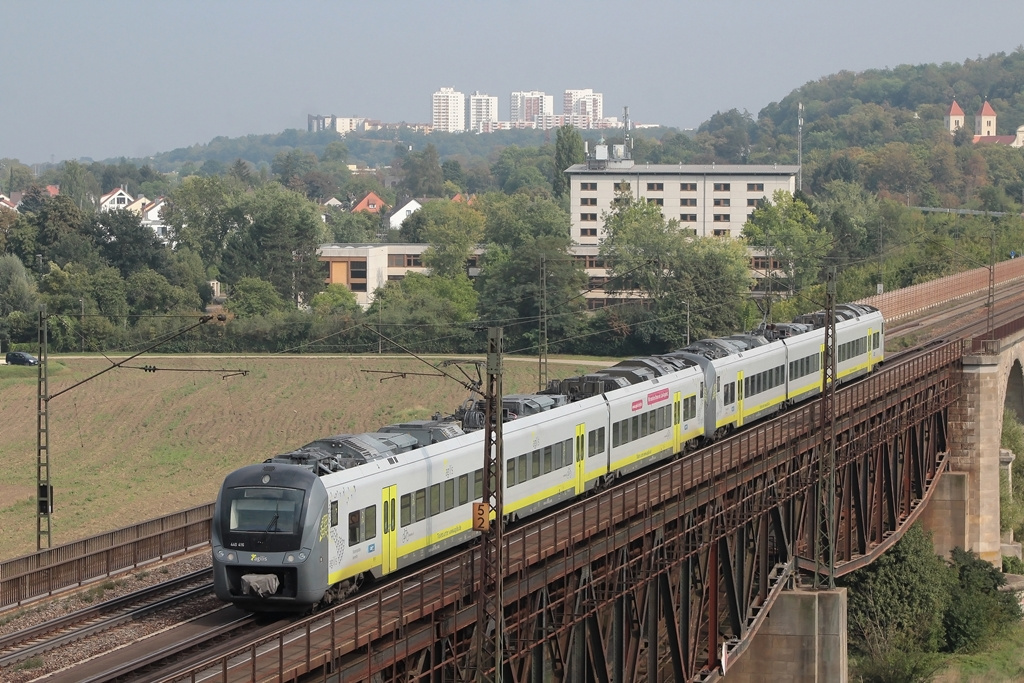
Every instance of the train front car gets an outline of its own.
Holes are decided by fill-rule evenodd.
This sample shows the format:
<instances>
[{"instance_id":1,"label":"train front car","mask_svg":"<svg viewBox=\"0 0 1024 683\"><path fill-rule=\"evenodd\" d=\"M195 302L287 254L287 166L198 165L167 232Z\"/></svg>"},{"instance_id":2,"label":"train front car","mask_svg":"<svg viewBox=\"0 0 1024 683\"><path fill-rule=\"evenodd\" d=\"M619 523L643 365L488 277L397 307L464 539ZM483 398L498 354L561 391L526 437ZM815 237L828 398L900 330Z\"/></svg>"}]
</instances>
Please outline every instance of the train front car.
<instances>
[{"instance_id":1,"label":"train front car","mask_svg":"<svg viewBox=\"0 0 1024 683\"><path fill-rule=\"evenodd\" d=\"M328 588L327 491L319 478L307 468L286 464L265 463L244 467L228 475L217 498L211 533L215 593L219 598L251 611L302 611L319 602Z\"/></svg>"}]
</instances>

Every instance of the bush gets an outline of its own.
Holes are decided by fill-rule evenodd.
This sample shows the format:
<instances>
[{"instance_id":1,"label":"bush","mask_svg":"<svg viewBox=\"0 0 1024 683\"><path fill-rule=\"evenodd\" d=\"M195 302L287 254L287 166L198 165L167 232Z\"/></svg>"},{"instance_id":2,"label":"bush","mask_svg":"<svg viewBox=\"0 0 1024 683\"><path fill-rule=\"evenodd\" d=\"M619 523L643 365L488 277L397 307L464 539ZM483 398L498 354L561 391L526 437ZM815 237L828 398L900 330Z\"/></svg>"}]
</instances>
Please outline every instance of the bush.
<instances>
[{"instance_id":1,"label":"bush","mask_svg":"<svg viewBox=\"0 0 1024 683\"><path fill-rule=\"evenodd\" d=\"M1003 556L1002 561L1002 569L1005 574L1024 575L1024 562L1022 559L1015 556Z\"/></svg>"},{"instance_id":2,"label":"bush","mask_svg":"<svg viewBox=\"0 0 1024 683\"><path fill-rule=\"evenodd\" d=\"M1014 594L997 590L1007 582L1002 573L970 551L956 548L952 551L953 571L957 579L955 599L951 600L943 618L946 637L946 650L952 652L974 652L987 645L1007 627L1021 618L1021 608Z\"/></svg>"}]
</instances>

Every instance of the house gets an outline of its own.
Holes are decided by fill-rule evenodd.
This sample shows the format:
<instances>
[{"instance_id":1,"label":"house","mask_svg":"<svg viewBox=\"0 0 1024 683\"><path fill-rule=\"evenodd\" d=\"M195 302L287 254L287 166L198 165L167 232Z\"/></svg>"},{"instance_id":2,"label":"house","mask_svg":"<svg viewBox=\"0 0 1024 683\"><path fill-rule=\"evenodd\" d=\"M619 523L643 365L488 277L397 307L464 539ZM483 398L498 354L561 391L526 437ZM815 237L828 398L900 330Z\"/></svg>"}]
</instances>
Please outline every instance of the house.
<instances>
[{"instance_id":1,"label":"house","mask_svg":"<svg viewBox=\"0 0 1024 683\"><path fill-rule=\"evenodd\" d=\"M125 207L125 209L137 214L141 216L143 209L152 202L143 195L141 195Z\"/></svg>"},{"instance_id":2,"label":"house","mask_svg":"<svg viewBox=\"0 0 1024 683\"><path fill-rule=\"evenodd\" d=\"M0 209L8 210L13 211L17 211L16 205L7 197L4 195L0 194Z\"/></svg>"},{"instance_id":3,"label":"house","mask_svg":"<svg viewBox=\"0 0 1024 683\"><path fill-rule=\"evenodd\" d=\"M101 212L121 209L125 209L135 201L126 191L122 186L101 196L99 208Z\"/></svg>"},{"instance_id":4,"label":"house","mask_svg":"<svg viewBox=\"0 0 1024 683\"><path fill-rule=\"evenodd\" d=\"M162 211L167 205L167 201L165 197L160 197L155 200L146 204L140 211L141 223L145 226L150 227L158 238L165 243L169 243L170 237L169 228L161 215Z\"/></svg>"},{"instance_id":5,"label":"house","mask_svg":"<svg viewBox=\"0 0 1024 683\"><path fill-rule=\"evenodd\" d=\"M400 229L402 224L407 217L414 213L422 207L422 203L414 199L410 200L390 214L388 219L390 229L395 230Z\"/></svg>"},{"instance_id":6,"label":"house","mask_svg":"<svg viewBox=\"0 0 1024 683\"><path fill-rule=\"evenodd\" d=\"M353 213L363 211L376 214L381 212L384 208L385 204L381 198L376 193L371 191L364 198L354 205L351 211Z\"/></svg>"},{"instance_id":7,"label":"house","mask_svg":"<svg viewBox=\"0 0 1024 683\"><path fill-rule=\"evenodd\" d=\"M321 202L321 206L331 208L336 208L343 207L343 202L332 196L328 199Z\"/></svg>"}]
</instances>

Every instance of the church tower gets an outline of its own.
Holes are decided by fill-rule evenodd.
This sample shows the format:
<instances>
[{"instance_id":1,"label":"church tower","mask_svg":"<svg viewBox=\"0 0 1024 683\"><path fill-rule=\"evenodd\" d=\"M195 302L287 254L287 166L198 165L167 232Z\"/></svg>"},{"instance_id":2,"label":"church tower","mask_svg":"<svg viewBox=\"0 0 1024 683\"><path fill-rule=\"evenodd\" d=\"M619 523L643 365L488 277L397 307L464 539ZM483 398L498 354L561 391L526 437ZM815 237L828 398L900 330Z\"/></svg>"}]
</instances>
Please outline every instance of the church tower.
<instances>
[{"instance_id":1,"label":"church tower","mask_svg":"<svg viewBox=\"0 0 1024 683\"><path fill-rule=\"evenodd\" d=\"M986 100L975 116L975 136L996 136L996 113L987 100Z\"/></svg>"},{"instance_id":2,"label":"church tower","mask_svg":"<svg viewBox=\"0 0 1024 683\"><path fill-rule=\"evenodd\" d=\"M954 99L950 108L944 118L944 122L947 129L952 135L959 129L964 127L965 121L965 113L958 103Z\"/></svg>"}]
</instances>

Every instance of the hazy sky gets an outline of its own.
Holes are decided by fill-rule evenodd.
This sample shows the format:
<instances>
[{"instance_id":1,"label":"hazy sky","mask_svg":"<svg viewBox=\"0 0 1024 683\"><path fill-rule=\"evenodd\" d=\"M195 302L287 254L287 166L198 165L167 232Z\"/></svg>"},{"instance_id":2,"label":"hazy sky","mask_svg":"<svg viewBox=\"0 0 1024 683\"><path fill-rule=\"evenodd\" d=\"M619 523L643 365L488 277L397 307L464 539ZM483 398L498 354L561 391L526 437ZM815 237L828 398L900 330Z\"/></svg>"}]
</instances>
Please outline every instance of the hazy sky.
<instances>
[{"instance_id":1,"label":"hazy sky","mask_svg":"<svg viewBox=\"0 0 1024 683\"><path fill-rule=\"evenodd\" d=\"M444 85L499 96L501 119L508 118L508 94L514 90L542 90L555 96L556 113L561 113L561 92L568 88L591 88L604 94L605 115L619 115L626 104L634 121L694 128L716 111L735 107L755 113L804 83L838 71L888 67L904 63L951 62L1013 50L1024 41L1024 4L1018 0L862 0L840 3L833 0L578 1L574 0L273 0L119 0L73 1L0 0L0 62L4 86L0 94L0 155L31 163L72 158L136 157L208 141L215 137L279 132L288 128L305 128L307 113L370 117L388 121L429 122L431 93Z\"/></svg>"}]
</instances>

